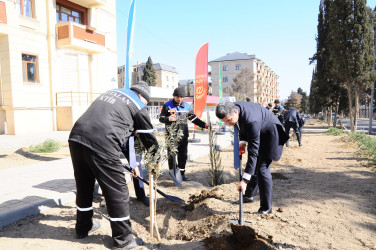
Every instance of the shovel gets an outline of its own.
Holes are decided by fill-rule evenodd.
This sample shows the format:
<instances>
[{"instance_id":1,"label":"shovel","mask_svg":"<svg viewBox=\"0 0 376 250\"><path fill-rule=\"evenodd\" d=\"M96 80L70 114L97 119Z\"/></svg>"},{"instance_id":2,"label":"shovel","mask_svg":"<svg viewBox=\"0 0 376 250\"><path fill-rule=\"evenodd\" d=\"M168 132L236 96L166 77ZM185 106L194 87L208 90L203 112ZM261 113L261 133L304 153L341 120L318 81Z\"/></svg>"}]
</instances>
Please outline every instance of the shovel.
<instances>
[{"instance_id":1,"label":"shovel","mask_svg":"<svg viewBox=\"0 0 376 250\"><path fill-rule=\"evenodd\" d=\"M239 145L238 128L237 124L235 124L234 129L234 165L235 169L239 168L239 172L240 182L242 179L242 155L239 151ZM234 225L253 225L251 224L253 223L244 221L243 214L243 195L241 190L239 190L239 218L238 220L234 219L230 219L230 223Z\"/></svg>"},{"instance_id":2,"label":"shovel","mask_svg":"<svg viewBox=\"0 0 376 250\"><path fill-rule=\"evenodd\" d=\"M182 177L180 169L177 167L176 160L176 154L173 154L173 169L169 170L169 173L173 181L177 186L181 186L183 180Z\"/></svg>"},{"instance_id":3,"label":"shovel","mask_svg":"<svg viewBox=\"0 0 376 250\"><path fill-rule=\"evenodd\" d=\"M174 202L180 203L184 203L186 202L182 199L181 198L169 195L166 194L158 189L157 188L157 192L163 196L164 197ZM144 183L148 185L149 185L149 182L145 180L139 176L137 176L137 179L141 180ZM130 172L133 173L133 172L132 168L126 165L123 165L125 169L126 169Z\"/></svg>"}]
</instances>

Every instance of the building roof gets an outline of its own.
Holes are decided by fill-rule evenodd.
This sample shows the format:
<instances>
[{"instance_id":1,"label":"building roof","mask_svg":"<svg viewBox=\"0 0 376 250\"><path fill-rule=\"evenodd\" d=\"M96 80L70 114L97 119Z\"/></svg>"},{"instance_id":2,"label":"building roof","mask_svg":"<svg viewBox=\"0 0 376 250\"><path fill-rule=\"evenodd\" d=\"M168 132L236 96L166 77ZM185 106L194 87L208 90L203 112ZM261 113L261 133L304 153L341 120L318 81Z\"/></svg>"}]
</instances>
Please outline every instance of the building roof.
<instances>
[{"instance_id":1,"label":"building roof","mask_svg":"<svg viewBox=\"0 0 376 250\"><path fill-rule=\"evenodd\" d=\"M215 59L211 61L209 61L209 63L212 62L231 61L240 60L258 59L254 56L256 55L249 55L246 53L235 52L233 53L229 53L226 55L222 57Z\"/></svg>"},{"instance_id":2,"label":"building roof","mask_svg":"<svg viewBox=\"0 0 376 250\"><path fill-rule=\"evenodd\" d=\"M161 70L172 72L174 73L178 73L175 67L169 66L164 64L158 63L154 63L153 66L156 71ZM133 65L133 67L137 67L144 66L147 64L145 63L140 63L136 65ZM121 65L120 67L122 67Z\"/></svg>"}]
</instances>

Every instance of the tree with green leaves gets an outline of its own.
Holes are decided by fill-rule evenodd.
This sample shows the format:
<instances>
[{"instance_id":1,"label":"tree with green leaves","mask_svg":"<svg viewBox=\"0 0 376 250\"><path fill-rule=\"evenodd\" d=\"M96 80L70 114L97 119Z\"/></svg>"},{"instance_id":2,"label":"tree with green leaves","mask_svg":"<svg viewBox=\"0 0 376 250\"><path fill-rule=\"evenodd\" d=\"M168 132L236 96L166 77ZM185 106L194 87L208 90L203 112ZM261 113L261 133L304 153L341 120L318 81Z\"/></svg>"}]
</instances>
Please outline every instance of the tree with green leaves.
<instances>
[{"instance_id":1,"label":"tree with green leaves","mask_svg":"<svg viewBox=\"0 0 376 250\"><path fill-rule=\"evenodd\" d=\"M301 95L301 101L300 105L299 110L301 113L306 113L308 112L309 100L307 95L306 92L304 92L302 88L299 87L297 90L297 93Z\"/></svg>"},{"instance_id":2,"label":"tree with green leaves","mask_svg":"<svg viewBox=\"0 0 376 250\"><path fill-rule=\"evenodd\" d=\"M144 69L143 72L142 80L148 83L149 86L156 86L156 71L155 71L151 57L149 56Z\"/></svg>"}]
</instances>

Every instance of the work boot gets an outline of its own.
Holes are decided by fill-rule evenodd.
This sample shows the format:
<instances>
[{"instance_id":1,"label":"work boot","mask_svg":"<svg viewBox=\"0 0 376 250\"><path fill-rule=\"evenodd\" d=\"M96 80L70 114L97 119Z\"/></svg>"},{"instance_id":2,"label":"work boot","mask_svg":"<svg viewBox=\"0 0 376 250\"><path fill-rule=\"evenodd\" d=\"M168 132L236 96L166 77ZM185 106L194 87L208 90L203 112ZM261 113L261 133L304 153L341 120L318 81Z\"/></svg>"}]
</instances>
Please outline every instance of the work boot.
<instances>
[{"instance_id":1,"label":"work boot","mask_svg":"<svg viewBox=\"0 0 376 250\"><path fill-rule=\"evenodd\" d=\"M82 239L87 237L88 235L89 234L90 234L95 231L99 229L101 225L99 221L94 221L92 227L87 233L79 234L76 233L76 238L78 239Z\"/></svg>"},{"instance_id":2,"label":"work boot","mask_svg":"<svg viewBox=\"0 0 376 250\"><path fill-rule=\"evenodd\" d=\"M116 250L124 250L133 249L135 248L143 245L143 240L140 238L133 238L132 236L132 240L126 245L122 247L114 247L111 249Z\"/></svg>"},{"instance_id":3,"label":"work boot","mask_svg":"<svg viewBox=\"0 0 376 250\"><path fill-rule=\"evenodd\" d=\"M191 179L185 176L185 172L181 172L182 177L183 181L191 181Z\"/></svg>"}]
</instances>

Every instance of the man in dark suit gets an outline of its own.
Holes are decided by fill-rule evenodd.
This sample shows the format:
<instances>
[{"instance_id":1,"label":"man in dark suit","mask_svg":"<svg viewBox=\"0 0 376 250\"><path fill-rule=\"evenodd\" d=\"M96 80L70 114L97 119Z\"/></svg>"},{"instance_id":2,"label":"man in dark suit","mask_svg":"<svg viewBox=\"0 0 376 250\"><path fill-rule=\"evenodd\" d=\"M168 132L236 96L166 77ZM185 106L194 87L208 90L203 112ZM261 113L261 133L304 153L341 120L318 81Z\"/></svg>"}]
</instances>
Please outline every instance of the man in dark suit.
<instances>
[{"instance_id":1,"label":"man in dark suit","mask_svg":"<svg viewBox=\"0 0 376 250\"><path fill-rule=\"evenodd\" d=\"M286 133L290 134L289 133L290 129L293 128L297 137L298 143L299 143L299 147L302 146L301 141L301 130L299 129L300 127L301 120L302 118L297 109L290 109L286 111L284 117L285 127ZM286 142L286 147L289 147L289 141Z\"/></svg>"},{"instance_id":2,"label":"man in dark suit","mask_svg":"<svg viewBox=\"0 0 376 250\"><path fill-rule=\"evenodd\" d=\"M248 159L242 181L239 182L238 189L242 191L244 196L249 194L253 197L257 192L257 184L260 191L260 207L258 212L264 214L270 214L272 211L272 178L270 168L272 161L277 161L281 158L284 143L288 140L288 136L285 132L283 126L276 116L271 112L258 104L246 102L233 102L226 101L217 105L216 110L216 116L228 125L239 127L239 142L240 140L239 150L243 152L248 142Z\"/></svg>"}]
</instances>

